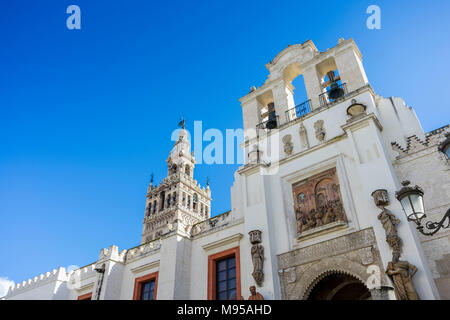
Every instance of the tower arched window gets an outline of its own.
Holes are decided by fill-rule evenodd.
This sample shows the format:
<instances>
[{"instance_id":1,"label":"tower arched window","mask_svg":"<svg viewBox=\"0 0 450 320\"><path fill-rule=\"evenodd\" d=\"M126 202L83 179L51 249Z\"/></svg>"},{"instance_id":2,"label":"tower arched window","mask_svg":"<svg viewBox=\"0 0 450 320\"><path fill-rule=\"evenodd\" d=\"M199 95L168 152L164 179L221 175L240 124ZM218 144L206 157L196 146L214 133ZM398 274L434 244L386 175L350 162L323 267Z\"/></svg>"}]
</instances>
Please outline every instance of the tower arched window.
<instances>
[{"instance_id":1,"label":"tower arched window","mask_svg":"<svg viewBox=\"0 0 450 320\"><path fill-rule=\"evenodd\" d=\"M175 205L177 200L177 192L174 192L172 195L172 205Z\"/></svg>"},{"instance_id":2,"label":"tower arched window","mask_svg":"<svg viewBox=\"0 0 450 320\"><path fill-rule=\"evenodd\" d=\"M160 195L161 203L160 210L163 210L164 208L164 207L165 201L164 203L165 197L165 193L163 190Z\"/></svg>"},{"instance_id":3,"label":"tower arched window","mask_svg":"<svg viewBox=\"0 0 450 320\"><path fill-rule=\"evenodd\" d=\"M193 209L196 210L197 210L198 202L198 196L195 192L193 195Z\"/></svg>"},{"instance_id":4,"label":"tower arched window","mask_svg":"<svg viewBox=\"0 0 450 320\"><path fill-rule=\"evenodd\" d=\"M261 114L260 115L262 121L263 122L257 125L257 129L268 129L270 130L276 128L278 125L278 118L275 110L275 106L274 102L270 102L265 107L260 110Z\"/></svg>"},{"instance_id":5,"label":"tower arched window","mask_svg":"<svg viewBox=\"0 0 450 320\"><path fill-rule=\"evenodd\" d=\"M185 167L185 174L189 176L190 176L190 167L191 166L187 165Z\"/></svg>"}]
</instances>

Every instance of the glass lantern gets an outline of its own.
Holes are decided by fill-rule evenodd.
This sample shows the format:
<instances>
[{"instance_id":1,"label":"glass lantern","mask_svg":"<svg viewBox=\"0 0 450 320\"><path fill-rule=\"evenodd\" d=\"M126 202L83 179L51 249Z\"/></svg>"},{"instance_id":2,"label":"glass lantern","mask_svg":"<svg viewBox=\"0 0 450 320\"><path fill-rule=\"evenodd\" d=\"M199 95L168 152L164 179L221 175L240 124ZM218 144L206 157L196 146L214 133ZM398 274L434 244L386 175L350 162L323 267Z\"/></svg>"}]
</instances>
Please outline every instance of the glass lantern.
<instances>
[{"instance_id":1,"label":"glass lantern","mask_svg":"<svg viewBox=\"0 0 450 320\"><path fill-rule=\"evenodd\" d=\"M400 202L407 217L409 221L413 221L418 225L420 225L422 219L426 217L424 211L423 198L424 192L419 186L409 187L410 182L406 181L402 182L403 187L398 191L396 193L396 197Z\"/></svg>"}]
</instances>

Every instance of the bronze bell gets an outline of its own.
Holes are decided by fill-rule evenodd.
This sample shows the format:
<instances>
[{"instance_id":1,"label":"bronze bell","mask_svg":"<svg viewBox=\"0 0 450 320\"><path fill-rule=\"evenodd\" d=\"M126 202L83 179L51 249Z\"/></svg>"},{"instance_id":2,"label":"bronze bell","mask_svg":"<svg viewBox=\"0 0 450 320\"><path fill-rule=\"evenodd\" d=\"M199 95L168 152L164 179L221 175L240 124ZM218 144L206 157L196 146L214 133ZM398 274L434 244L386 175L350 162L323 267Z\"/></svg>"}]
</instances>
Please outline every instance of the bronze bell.
<instances>
[{"instance_id":1,"label":"bronze bell","mask_svg":"<svg viewBox=\"0 0 450 320\"><path fill-rule=\"evenodd\" d=\"M328 97L332 100L334 100L344 96L344 92L343 88L340 87L336 80L334 75L334 71L331 71L327 73L330 83L330 89L328 92Z\"/></svg>"},{"instance_id":2,"label":"bronze bell","mask_svg":"<svg viewBox=\"0 0 450 320\"><path fill-rule=\"evenodd\" d=\"M266 124L266 128L269 129L273 129L277 127L277 122L275 110L273 101L272 102L268 104L268 120Z\"/></svg>"}]
</instances>

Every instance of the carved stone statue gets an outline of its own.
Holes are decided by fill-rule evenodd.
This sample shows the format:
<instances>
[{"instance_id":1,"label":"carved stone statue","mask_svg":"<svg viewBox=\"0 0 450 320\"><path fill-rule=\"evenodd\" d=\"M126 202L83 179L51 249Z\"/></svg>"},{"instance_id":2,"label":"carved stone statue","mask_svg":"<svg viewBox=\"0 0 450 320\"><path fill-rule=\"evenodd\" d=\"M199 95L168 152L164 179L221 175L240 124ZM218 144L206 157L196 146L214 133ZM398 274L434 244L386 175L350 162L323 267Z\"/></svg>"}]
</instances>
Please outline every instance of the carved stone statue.
<instances>
[{"instance_id":1,"label":"carved stone statue","mask_svg":"<svg viewBox=\"0 0 450 320\"><path fill-rule=\"evenodd\" d=\"M387 190L383 189L378 189L371 194L374 199L375 204L382 212L377 216L385 230L386 236L386 241L393 251L393 261L398 261L401 254L401 249L402 243L400 238L397 234L397 229L396 227L401 221L395 217L395 215L388 209L384 207L389 205L389 199L388 195Z\"/></svg>"},{"instance_id":2,"label":"carved stone statue","mask_svg":"<svg viewBox=\"0 0 450 320\"><path fill-rule=\"evenodd\" d=\"M322 207L315 211L315 212L313 216L314 221L315 225L315 227L319 227L323 225L322 219L323 217L323 209L326 207Z\"/></svg>"},{"instance_id":3,"label":"carved stone statue","mask_svg":"<svg viewBox=\"0 0 450 320\"><path fill-rule=\"evenodd\" d=\"M386 233L386 241L392 249L392 261L388 263L386 273L390 278L394 286L396 295L399 300L418 300L420 299L413 285L412 278L418 270L415 266L406 261L400 261L402 241L398 235L396 226L401 222L391 211L385 208L385 206L389 205L389 199L387 191L384 189L374 190L372 194L376 206L382 210L378 217Z\"/></svg>"},{"instance_id":4,"label":"carved stone statue","mask_svg":"<svg viewBox=\"0 0 450 320\"><path fill-rule=\"evenodd\" d=\"M395 261L389 262L386 270L386 274L390 277L393 283L398 300L420 300L420 299L413 285L412 278L418 270L415 266L406 261L398 261L393 260Z\"/></svg>"},{"instance_id":5,"label":"carved stone statue","mask_svg":"<svg viewBox=\"0 0 450 320\"><path fill-rule=\"evenodd\" d=\"M250 286L249 291L250 289L251 296L249 296L248 300L264 300L264 298L261 294L256 291L256 287L254 286Z\"/></svg>"},{"instance_id":6,"label":"carved stone statue","mask_svg":"<svg viewBox=\"0 0 450 320\"><path fill-rule=\"evenodd\" d=\"M251 254L253 265L253 271L252 275L254 279L258 286L262 285L264 278L263 268L264 258L264 247L260 244L261 240L261 231L257 230L249 231L249 237L252 244L251 250Z\"/></svg>"},{"instance_id":7,"label":"carved stone statue","mask_svg":"<svg viewBox=\"0 0 450 320\"><path fill-rule=\"evenodd\" d=\"M396 225L400 223L400 220L396 218L394 214L389 210L383 207L379 208L383 210L383 211L377 216L386 232L386 236L387 238L398 235L397 234L397 232Z\"/></svg>"},{"instance_id":8,"label":"carved stone statue","mask_svg":"<svg viewBox=\"0 0 450 320\"><path fill-rule=\"evenodd\" d=\"M293 147L292 138L290 134L286 134L282 139L284 151L286 155L287 156L288 156L292 155L293 149Z\"/></svg>"},{"instance_id":9,"label":"carved stone statue","mask_svg":"<svg viewBox=\"0 0 450 320\"><path fill-rule=\"evenodd\" d=\"M342 203L339 199L332 202L335 209L335 221L342 221L346 222L347 220Z\"/></svg>"},{"instance_id":10,"label":"carved stone statue","mask_svg":"<svg viewBox=\"0 0 450 320\"><path fill-rule=\"evenodd\" d=\"M261 286L264 278L263 268L264 254L264 249L262 245L260 244L254 244L251 249L251 253L254 269L253 273L252 274L256 282L259 286Z\"/></svg>"},{"instance_id":11,"label":"carved stone statue","mask_svg":"<svg viewBox=\"0 0 450 320\"><path fill-rule=\"evenodd\" d=\"M302 232L303 226L303 220L307 218L302 216L304 216L304 215L300 209L296 209L296 214L297 228L297 232L300 233Z\"/></svg>"},{"instance_id":12,"label":"carved stone statue","mask_svg":"<svg viewBox=\"0 0 450 320\"><path fill-rule=\"evenodd\" d=\"M324 127L323 128L324 122L323 120L319 120L314 123L315 133L316 137L318 141L323 141L325 137L326 133Z\"/></svg>"},{"instance_id":13,"label":"carved stone statue","mask_svg":"<svg viewBox=\"0 0 450 320\"><path fill-rule=\"evenodd\" d=\"M331 206L327 206L323 208L325 208L325 212L323 220L323 223L326 224L330 223L334 221L335 221L335 216L336 218L335 211L335 206L332 202Z\"/></svg>"},{"instance_id":14,"label":"carved stone statue","mask_svg":"<svg viewBox=\"0 0 450 320\"><path fill-rule=\"evenodd\" d=\"M309 142L306 129L303 124L302 122L299 126L299 131L301 146L302 150L308 149L309 147Z\"/></svg>"}]
</instances>

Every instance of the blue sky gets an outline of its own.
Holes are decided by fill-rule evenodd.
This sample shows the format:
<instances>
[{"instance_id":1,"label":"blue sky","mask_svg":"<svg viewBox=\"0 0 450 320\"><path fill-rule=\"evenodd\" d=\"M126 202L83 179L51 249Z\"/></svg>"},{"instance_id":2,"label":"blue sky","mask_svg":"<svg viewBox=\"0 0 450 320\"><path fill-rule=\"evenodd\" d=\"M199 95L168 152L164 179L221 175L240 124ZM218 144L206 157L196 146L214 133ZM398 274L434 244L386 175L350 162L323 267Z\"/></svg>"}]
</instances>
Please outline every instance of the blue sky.
<instances>
[{"instance_id":1,"label":"blue sky","mask_svg":"<svg viewBox=\"0 0 450 320\"><path fill-rule=\"evenodd\" d=\"M426 132L448 124L449 115L448 94L450 90L448 54L450 50L449 29L450 2L446 1L247 1L120 1L80 0L30 1L16 0L1 3L0 8L0 218L1 223L0 260L0 276L19 282L59 266L86 265L96 260L100 249L115 244L124 249L139 244L145 203L145 194L152 171L157 182L166 175L166 159L172 146L170 136L181 116L188 119L188 129L196 119L203 121L203 129L214 128L222 130L242 127L242 113L238 99L247 93L251 85L261 86L269 72L263 66L289 44L301 43L310 38L321 51L335 46L340 37L354 39L362 52L367 75L376 93L385 96L401 96L415 110ZM195 176L203 185L210 176L213 199L212 215L230 210L230 188L237 165L202 165L196 167ZM81 30L67 30L66 25L66 7L76 3L81 9ZM381 7L381 30L368 30L366 9L371 3ZM301 87L296 92L296 103L304 100L304 92Z\"/></svg>"}]
</instances>

